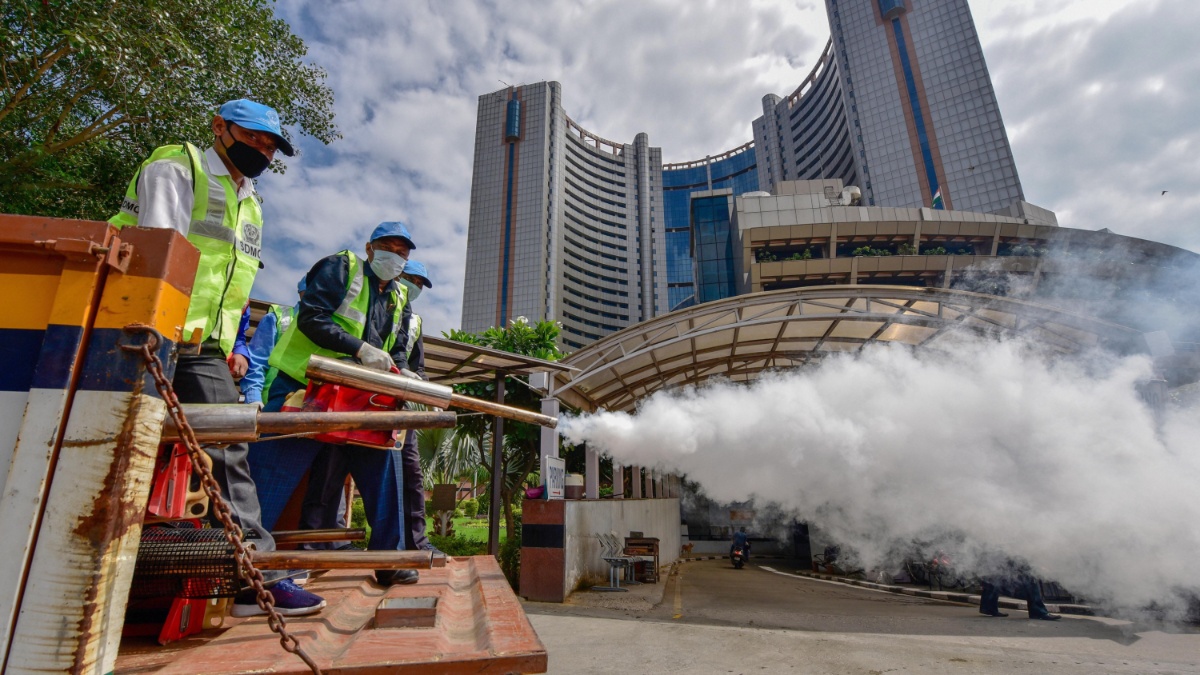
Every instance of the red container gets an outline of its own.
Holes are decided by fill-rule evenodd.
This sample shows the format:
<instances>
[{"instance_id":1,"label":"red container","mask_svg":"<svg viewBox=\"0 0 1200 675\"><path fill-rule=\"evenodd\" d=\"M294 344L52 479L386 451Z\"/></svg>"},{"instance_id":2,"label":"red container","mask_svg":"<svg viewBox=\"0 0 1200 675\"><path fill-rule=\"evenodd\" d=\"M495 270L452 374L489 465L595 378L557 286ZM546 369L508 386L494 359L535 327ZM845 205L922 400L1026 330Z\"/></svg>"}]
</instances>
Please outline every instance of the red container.
<instances>
[{"instance_id":1,"label":"red container","mask_svg":"<svg viewBox=\"0 0 1200 675\"><path fill-rule=\"evenodd\" d=\"M394 397L370 392L343 385L310 382L306 391L303 407L299 408L284 406L281 411L330 412L394 411L401 408L405 402ZM396 442L396 432L392 430L355 430L331 432L315 435L315 439L324 442L338 444L352 444L381 449L394 449Z\"/></svg>"}]
</instances>

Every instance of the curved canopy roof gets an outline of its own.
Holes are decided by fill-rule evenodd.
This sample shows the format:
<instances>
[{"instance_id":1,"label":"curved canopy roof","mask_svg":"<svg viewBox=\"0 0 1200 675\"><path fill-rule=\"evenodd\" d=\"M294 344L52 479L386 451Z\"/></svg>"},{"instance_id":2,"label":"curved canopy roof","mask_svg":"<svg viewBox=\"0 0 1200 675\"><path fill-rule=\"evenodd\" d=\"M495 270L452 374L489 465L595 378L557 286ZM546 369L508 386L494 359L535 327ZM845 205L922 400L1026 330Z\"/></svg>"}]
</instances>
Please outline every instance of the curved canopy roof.
<instances>
[{"instance_id":1,"label":"curved canopy roof","mask_svg":"<svg viewBox=\"0 0 1200 675\"><path fill-rule=\"evenodd\" d=\"M566 404L591 412L598 409L632 411L638 400L662 389L701 383L715 376L743 382L753 380L764 371L802 366L831 353L857 351L870 342L894 342L922 348L943 339L955 328L992 336L1022 336L1062 352L1072 352L1098 345L1125 352L1145 350L1141 331L1038 304L989 295L946 289L893 286L850 285L799 288L737 296L672 312L612 334L576 352L560 363L576 370L556 373L553 394Z\"/></svg>"}]
</instances>

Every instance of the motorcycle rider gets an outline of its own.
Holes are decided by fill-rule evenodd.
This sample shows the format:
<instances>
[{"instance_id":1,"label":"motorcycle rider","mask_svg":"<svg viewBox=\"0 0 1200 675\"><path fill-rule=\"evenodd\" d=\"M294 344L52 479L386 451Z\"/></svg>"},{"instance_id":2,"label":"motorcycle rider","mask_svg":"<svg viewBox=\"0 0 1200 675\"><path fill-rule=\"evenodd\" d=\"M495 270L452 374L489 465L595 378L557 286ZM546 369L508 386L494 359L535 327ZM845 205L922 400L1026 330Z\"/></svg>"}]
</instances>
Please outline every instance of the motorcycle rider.
<instances>
[{"instance_id":1,"label":"motorcycle rider","mask_svg":"<svg viewBox=\"0 0 1200 675\"><path fill-rule=\"evenodd\" d=\"M734 551L738 549L742 550L743 561L748 561L750 550L750 542L744 526L739 528L738 532L734 533L730 550L730 556L732 557Z\"/></svg>"}]
</instances>

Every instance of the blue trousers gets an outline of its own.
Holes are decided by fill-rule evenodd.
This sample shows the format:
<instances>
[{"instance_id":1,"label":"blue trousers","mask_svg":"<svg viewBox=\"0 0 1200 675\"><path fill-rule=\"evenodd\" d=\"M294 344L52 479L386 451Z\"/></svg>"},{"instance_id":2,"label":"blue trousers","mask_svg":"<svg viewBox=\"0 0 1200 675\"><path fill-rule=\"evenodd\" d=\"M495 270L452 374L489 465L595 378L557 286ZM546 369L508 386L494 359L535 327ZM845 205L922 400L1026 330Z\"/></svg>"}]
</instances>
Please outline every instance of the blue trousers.
<instances>
[{"instance_id":1,"label":"blue trousers","mask_svg":"<svg viewBox=\"0 0 1200 675\"><path fill-rule=\"evenodd\" d=\"M334 446L321 451L312 464L307 490L302 508L300 529L320 529L345 527L345 520L338 511L346 477L350 472L347 456L337 451ZM415 433L409 432L401 449L392 451L394 460L400 464L404 487L403 504L406 514L407 531L405 544L408 550L427 550L433 548L426 535L425 496ZM313 548L324 547L314 543Z\"/></svg>"},{"instance_id":2,"label":"blue trousers","mask_svg":"<svg viewBox=\"0 0 1200 675\"><path fill-rule=\"evenodd\" d=\"M371 534L368 548L372 550L405 550L405 521L402 473L398 452L374 449L351 445L328 444L305 438L289 438L276 440L265 439L251 445L249 457L250 470L258 490L263 526L272 530L289 500L315 459L323 450L337 454L342 458L362 497ZM294 390L281 375L272 385L264 412L279 412L285 398Z\"/></svg>"},{"instance_id":3,"label":"blue trousers","mask_svg":"<svg viewBox=\"0 0 1200 675\"><path fill-rule=\"evenodd\" d=\"M999 611L998 603L1001 591L1001 586L1007 584L1014 585L1016 594L1026 596L1028 613L1031 618L1038 618L1046 616L1050 613L1044 602L1040 586L1036 579L1024 574L1020 574L1012 580L996 577L983 578L982 585L980 611L987 613L995 613Z\"/></svg>"}]
</instances>

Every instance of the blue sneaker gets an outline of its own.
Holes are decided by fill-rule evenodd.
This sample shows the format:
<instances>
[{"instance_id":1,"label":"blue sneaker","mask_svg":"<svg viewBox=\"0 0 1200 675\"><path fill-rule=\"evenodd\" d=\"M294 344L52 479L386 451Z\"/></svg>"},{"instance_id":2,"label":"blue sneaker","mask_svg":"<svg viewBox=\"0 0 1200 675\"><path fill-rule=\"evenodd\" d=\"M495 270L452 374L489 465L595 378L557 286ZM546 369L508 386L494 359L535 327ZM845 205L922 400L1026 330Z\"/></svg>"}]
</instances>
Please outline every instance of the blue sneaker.
<instances>
[{"instance_id":1,"label":"blue sneaker","mask_svg":"<svg viewBox=\"0 0 1200 675\"><path fill-rule=\"evenodd\" d=\"M325 599L302 589L289 579L284 579L268 588L274 598L274 606L281 616L302 616L318 612L327 605ZM248 589L239 594L231 611L231 616L241 618L266 615L265 611L258 606L253 589Z\"/></svg>"}]
</instances>

